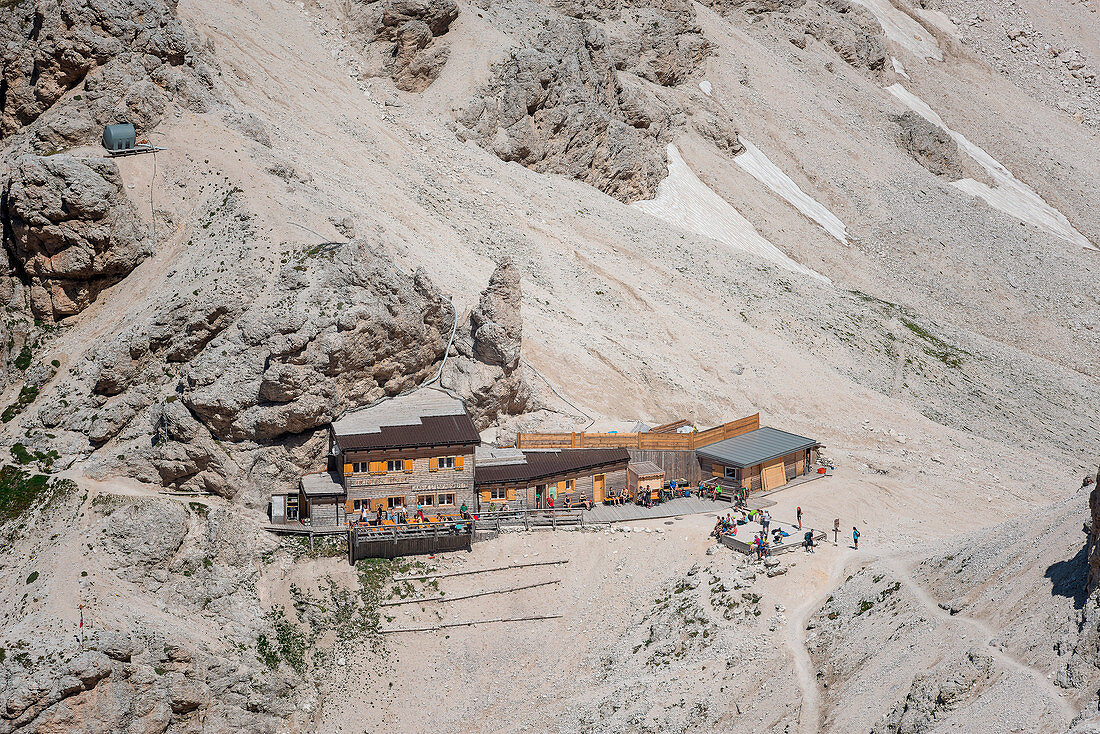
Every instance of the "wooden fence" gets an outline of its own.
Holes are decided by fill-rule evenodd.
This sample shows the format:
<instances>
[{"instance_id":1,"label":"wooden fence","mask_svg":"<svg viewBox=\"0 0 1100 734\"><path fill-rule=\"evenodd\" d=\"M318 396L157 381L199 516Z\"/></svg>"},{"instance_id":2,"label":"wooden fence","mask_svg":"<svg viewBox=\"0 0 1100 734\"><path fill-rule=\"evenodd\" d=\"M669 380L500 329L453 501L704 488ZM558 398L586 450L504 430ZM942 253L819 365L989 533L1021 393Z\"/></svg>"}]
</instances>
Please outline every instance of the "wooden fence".
<instances>
[{"instance_id":1,"label":"wooden fence","mask_svg":"<svg viewBox=\"0 0 1100 734\"><path fill-rule=\"evenodd\" d=\"M653 432L637 433L517 433L517 449L604 448L622 448L658 451L693 450L758 429L760 425L759 413L703 431L688 433L657 433Z\"/></svg>"},{"instance_id":2,"label":"wooden fence","mask_svg":"<svg viewBox=\"0 0 1100 734\"><path fill-rule=\"evenodd\" d=\"M347 531L349 564L364 558L394 558L402 556L470 549L474 531L472 521L404 524L380 527L370 526L352 526Z\"/></svg>"},{"instance_id":3,"label":"wooden fence","mask_svg":"<svg viewBox=\"0 0 1100 734\"><path fill-rule=\"evenodd\" d=\"M583 510L554 508L502 511L480 514L476 520L449 519L437 522L401 524L384 526L355 525L347 529L349 563L353 564L363 558L393 558L402 556L435 553L469 549L479 533L491 537L505 527L530 529L539 527L555 529L559 527L584 526Z\"/></svg>"}]
</instances>

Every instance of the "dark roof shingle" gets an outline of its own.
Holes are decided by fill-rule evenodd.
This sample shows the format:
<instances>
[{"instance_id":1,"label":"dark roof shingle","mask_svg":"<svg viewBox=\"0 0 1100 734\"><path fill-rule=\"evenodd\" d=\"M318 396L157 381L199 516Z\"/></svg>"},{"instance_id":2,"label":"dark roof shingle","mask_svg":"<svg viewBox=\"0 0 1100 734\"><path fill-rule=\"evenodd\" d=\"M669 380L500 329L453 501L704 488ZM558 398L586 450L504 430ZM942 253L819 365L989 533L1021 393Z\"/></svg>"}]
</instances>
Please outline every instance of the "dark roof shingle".
<instances>
[{"instance_id":1,"label":"dark roof shingle","mask_svg":"<svg viewBox=\"0 0 1100 734\"><path fill-rule=\"evenodd\" d=\"M626 448L599 448L597 449L563 449L559 451L524 451L525 463L518 463L475 467L475 484L528 483L559 475L620 466L624 469L630 458L629 453Z\"/></svg>"},{"instance_id":2,"label":"dark roof shingle","mask_svg":"<svg viewBox=\"0 0 1100 734\"><path fill-rule=\"evenodd\" d=\"M336 435L335 441L341 450L374 450L410 447L463 445L480 443L480 437L470 416L464 412L460 415L426 416L413 425L382 426L376 431L353 434Z\"/></svg>"}]
</instances>

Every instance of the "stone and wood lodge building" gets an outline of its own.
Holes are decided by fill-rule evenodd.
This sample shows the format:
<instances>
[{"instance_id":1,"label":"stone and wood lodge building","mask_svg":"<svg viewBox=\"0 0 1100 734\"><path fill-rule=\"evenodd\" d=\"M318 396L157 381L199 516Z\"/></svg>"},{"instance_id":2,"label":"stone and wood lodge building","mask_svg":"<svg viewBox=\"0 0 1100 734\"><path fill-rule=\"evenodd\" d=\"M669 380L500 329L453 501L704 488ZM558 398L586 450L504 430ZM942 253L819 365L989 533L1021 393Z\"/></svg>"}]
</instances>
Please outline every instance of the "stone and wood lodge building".
<instances>
[{"instance_id":1,"label":"stone and wood lodge building","mask_svg":"<svg viewBox=\"0 0 1100 734\"><path fill-rule=\"evenodd\" d=\"M423 388L344 415L330 425L327 470L303 476L296 490L272 495L272 523L307 522L314 526L342 525L354 516L404 505L412 515L418 505L429 515L455 515L464 504L471 512L544 508L552 496L556 508L575 504L584 499L595 505L626 490L629 476L634 488L661 486L665 480L685 480L693 484L710 478L728 488L773 489L810 470L820 445L816 440L759 425L758 414L705 431L688 433L586 434L519 434L516 448L482 447L476 428L462 401L439 388Z\"/></svg>"},{"instance_id":2,"label":"stone and wood lodge building","mask_svg":"<svg viewBox=\"0 0 1100 734\"><path fill-rule=\"evenodd\" d=\"M348 414L331 424L329 454L344 486L345 512L350 515L366 507L368 512L403 505L413 513L419 504L427 512L454 512L464 505L471 509L476 508L474 492L474 449L480 442L480 437L462 401L439 390L423 389Z\"/></svg>"},{"instance_id":3,"label":"stone and wood lodge building","mask_svg":"<svg viewBox=\"0 0 1100 734\"><path fill-rule=\"evenodd\" d=\"M547 506L549 498L554 498L555 507L565 506L569 503L585 499L590 503L600 503L610 494L619 494L625 486L627 467L630 461L629 453L623 448L541 450L524 451L513 448L480 447L475 455L476 467L475 484L481 508L506 505L509 509L542 508Z\"/></svg>"}]
</instances>

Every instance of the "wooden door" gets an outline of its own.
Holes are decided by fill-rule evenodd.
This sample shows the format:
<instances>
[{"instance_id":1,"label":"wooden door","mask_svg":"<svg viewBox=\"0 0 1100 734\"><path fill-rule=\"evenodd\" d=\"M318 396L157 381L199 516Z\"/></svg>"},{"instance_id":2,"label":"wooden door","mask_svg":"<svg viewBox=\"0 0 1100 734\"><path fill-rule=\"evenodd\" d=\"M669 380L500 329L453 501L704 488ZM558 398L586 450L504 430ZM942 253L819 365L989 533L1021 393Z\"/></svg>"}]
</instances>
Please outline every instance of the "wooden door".
<instances>
[{"instance_id":1,"label":"wooden door","mask_svg":"<svg viewBox=\"0 0 1100 734\"><path fill-rule=\"evenodd\" d=\"M593 476L593 503L596 504L601 503L605 500L606 484L606 475L602 474Z\"/></svg>"},{"instance_id":2,"label":"wooden door","mask_svg":"<svg viewBox=\"0 0 1100 734\"><path fill-rule=\"evenodd\" d=\"M763 466L763 488L766 490L774 489L783 486L786 482L783 459L781 459L771 464Z\"/></svg>"}]
</instances>

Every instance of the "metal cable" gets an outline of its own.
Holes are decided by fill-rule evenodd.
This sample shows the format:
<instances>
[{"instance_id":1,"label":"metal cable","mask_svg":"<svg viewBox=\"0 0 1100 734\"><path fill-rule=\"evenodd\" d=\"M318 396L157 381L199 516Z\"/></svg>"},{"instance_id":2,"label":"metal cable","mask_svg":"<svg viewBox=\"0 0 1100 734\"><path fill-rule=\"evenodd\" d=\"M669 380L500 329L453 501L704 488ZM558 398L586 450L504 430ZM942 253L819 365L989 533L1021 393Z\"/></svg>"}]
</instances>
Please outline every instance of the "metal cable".
<instances>
[{"instance_id":1,"label":"metal cable","mask_svg":"<svg viewBox=\"0 0 1100 734\"><path fill-rule=\"evenodd\" d=\"M582 415L589 419L589 423L581 430L586 430L595 423L595 419L590 415L569 400L557 390L553 384L536 368L527 360L523 358L522 362L536 373L550 388L557 396L567 404L576 410Z\"/></svg>"}]
</instances>

